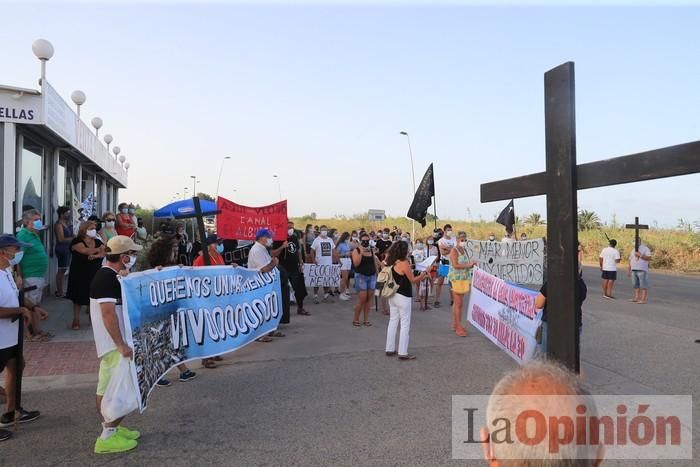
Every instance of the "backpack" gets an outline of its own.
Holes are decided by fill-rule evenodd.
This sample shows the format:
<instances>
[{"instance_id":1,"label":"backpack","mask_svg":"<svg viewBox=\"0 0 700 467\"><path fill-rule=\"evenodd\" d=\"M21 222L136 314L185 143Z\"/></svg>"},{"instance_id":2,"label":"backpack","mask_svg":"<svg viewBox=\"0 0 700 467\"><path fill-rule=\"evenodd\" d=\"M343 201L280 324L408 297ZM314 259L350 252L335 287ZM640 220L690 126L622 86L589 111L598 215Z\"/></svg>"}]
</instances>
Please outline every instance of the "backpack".
<instances>
[{"instance_id":1,"label":"backpack","mask_svg":"<svg viewBox=\"0 0 700 467\"><path fill-rule=\"evenodd\" d=\"M381 289L380 294L382 298L389 298L395 294L398 288L398 286L395 281L392 272L392 266L385 266L379 273L377 279L377 288Z\"/></svg>"}]
</instances>

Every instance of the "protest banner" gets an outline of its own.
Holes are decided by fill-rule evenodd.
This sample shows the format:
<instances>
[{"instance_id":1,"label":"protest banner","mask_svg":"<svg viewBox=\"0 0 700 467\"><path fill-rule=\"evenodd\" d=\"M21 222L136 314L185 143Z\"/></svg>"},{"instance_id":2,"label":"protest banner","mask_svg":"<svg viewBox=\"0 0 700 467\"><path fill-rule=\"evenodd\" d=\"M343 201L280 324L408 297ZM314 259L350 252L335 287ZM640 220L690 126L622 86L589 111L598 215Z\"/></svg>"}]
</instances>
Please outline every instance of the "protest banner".
<instances>
[{"instance_id":1,"label":"protest banner","mask_svg":"<svg viewBox=\"0 0 700 467\"><path fill-rule=\"evenodd\" d=\"M468 311L468 321L474 325L478 330L513 358L521 365L532 359L536 350L536 332L541 323L541 310L535 309L535 300L537 292L511 284L478 268L474 268Z\"/></svg>"},{"instance_id":2,"label":"protest banner","mask_svg":"<svg viewBox=\"0 0 700 467\"><path fill-rule=\"evenodd\" d=\"M305 285L308 287L340 287L340 276L341 264L320 265L310 263L304 263L304 273Z\"/></svg>"},{"instance_id":3,"label":"protest banner","mask_svg":"<svg viewBox=\"0 0 700 467\"><path fill-rule=\"evenodd\" d=\"M544 278L544 239L537 239L511 242L485 241L473 240L469 239L466 248L468 260L477 262L479 268L504 280L517 284L542 286Z\"/></svg>"},{"instance_id":4,"label":"protest banner","mask_svg":"<svg viewBox=\"0 0 700 467\"><path fill-rule=\"evenodd\" d=\"M237 350L278 327L282 311L281 281L277 269L265 273L227 266L212 266L202 268L176 267L132 273L122 279L123 323L127 342L134 350L133 369L138 386L140 411L146 409L148 397L156 382L175 365L192 360L211 357Z\"/></svg>"},{"instance_id":5,"label":"protest banner","mask_svg":"<svg viewBox=\"0 0 700 467\"><path fill-rule=\"evenodd\" d=\"M224 257L226 264L234 263L240 266L244 266L247 265L248 257L254 243L239 247L230 251L225 251Z\"/></svg>"},{"instance_id":6,"label":"protest banner","mask_svg":"<svg viewBox=\"0 0 700 467\"><path fill-rule=\"evenodd\" d=\"M255 234L260 229L265 228L271 231L273 235L273 240L283 241L287 239L287 200L270 205L259 207L250 207L237 204L222 197L217 197L217 208L220 212L217 216L217 233L220 238L242 240L255 240Z\"/></svg>"}]
</instances>

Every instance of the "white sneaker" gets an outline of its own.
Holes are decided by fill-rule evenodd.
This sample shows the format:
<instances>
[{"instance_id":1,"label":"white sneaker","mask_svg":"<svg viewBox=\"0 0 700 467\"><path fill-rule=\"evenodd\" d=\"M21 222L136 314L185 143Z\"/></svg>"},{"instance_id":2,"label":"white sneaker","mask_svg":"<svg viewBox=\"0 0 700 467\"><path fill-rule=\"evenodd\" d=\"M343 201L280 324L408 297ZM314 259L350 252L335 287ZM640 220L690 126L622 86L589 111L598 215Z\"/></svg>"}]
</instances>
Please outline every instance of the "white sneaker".
<instances>
[{"instance_id":1,"label":"white sneaker","mask_svg":"<svg viewBox=\"0 0 700 467\"><path fill-rule=\"evenodd\" d=\"M351 299L351 296L344 292L345 293L341 293L339 297L341 301L347 301Z\"/></svg>"}]
</instances>

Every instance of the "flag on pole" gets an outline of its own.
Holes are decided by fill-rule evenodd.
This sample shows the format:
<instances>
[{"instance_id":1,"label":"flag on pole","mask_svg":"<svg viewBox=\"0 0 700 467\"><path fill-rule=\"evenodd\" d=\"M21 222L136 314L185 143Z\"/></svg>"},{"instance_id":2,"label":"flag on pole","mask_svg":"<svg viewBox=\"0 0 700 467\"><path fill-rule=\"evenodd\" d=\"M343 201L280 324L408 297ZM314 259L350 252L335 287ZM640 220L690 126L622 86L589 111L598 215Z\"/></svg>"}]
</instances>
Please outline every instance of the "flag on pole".
<instances>
[{"instance_id":1,"label":"flag on pole","mask_svg":"<svg viewBox=\"0 0 700 467\"><path fill-rule=\"evenodd\" d=\"M512 199L507 206L503 209L496 220L496 222L504 226L507 232L512 233L515 222L514 203Z\"/></svg>"},{"instance_id":2,"label":"flag on pole","mask_svg":"<svg viewBox=\"0 0 700 467\"><path fill-rule=\"evenodd\" d=\"M415 193L413 201L407 213L407 217L417 221L421 224L425 228L427 211L432 203L432 197L435 195L433 169L433 164L431 163L423 177Z\"/></svg>"}]
</instances>

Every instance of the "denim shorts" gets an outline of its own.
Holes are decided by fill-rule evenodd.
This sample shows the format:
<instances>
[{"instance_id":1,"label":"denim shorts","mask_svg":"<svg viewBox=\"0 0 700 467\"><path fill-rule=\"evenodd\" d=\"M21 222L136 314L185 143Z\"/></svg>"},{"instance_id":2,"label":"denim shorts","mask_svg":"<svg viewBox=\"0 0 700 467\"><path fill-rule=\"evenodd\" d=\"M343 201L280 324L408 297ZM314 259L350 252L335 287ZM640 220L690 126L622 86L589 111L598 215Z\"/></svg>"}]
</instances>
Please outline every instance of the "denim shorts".
<instances>
[{"instance_id":1,"label":"denim shorts","mask_svg":"<svg viewBox=\"0 0 700 467\"><path fill-rule=\"evenodd\" d=\"M376 280L377 276L373 275L369 276L357 273L355 273L354 278L354 286L357 291L373 291L376 287Z\"/></svg>"},{"instance_id":2,"label":"denim shorts","mask_svg":"<svg viewBox=\"0 0 700 467\"><path fill-rule=\"evenodd\" d=\"M642 271L632 270L632 275L633 289L648 289L648 271Z\"/></svg>"}]
</instances>

